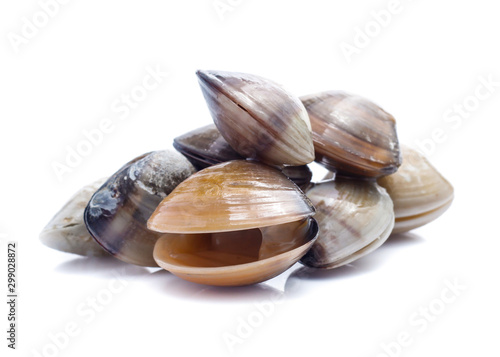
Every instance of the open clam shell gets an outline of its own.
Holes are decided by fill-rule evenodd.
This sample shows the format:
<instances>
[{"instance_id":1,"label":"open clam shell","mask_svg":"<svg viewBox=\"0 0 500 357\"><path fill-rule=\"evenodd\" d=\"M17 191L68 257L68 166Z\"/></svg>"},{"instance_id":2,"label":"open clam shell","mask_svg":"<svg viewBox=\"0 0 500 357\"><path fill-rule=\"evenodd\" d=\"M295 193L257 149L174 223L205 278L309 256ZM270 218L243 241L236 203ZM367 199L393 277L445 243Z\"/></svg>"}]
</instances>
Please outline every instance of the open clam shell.
<instances>
[{"instance_id":1,"label":"open clam shell","mask_svg":"<svg viewBox=\"0 0 500 357\"><path fill-rule=\"evenodd\" d=\"M417 151L406 146L402 146L403 158L403 163L399 169L395 174L378 179L378 183L385 188L393 200L396 220L393 233L401 233L424 225L434 220L444 213L450 206L454 197L454 190L452 186L429 162L424 156Z\"/></svg>"},{"instance_id":2,"label":"open clam shell","mask_svg":"<svg viewBox=\"0 0 500 357\"><path fill-rule=\"evenodd\" d=\"M45 227L40 234L39 238L43 244L51 248L61 251L86 256L106 256L110 255L92 238L85 225L84 220L84 211L91 197L107 179L101 179L93 183L84 187L71 197L63 207L55 215Z\"/></svg>"},{"instance_id":3,"label":"open clam shell","mask_svg":"<svg viewBox=\"0 0 500 357\"><path fill-rule=\"evenodd\" d=\"M268 230L261 228L239 231L221 233L193 234L166 234L159 239L154 250L154 256L159 265L165 269L185 280L202 284L221 286L239 286L257 283L270 279L286 270L299 260L315 242L318 232L318 225L312 217L304 220L276 226L276 230ZM267 240L277 239L282 240L285 234L277 230L282 230L286 232L286 241L281 244L275 244L274 249L266 249L267 254L263 253L262 244Z\"/></svg>"},{"instance_id":4,"label":"open clam shell","mask_svg":"<svg viewBox=\"0 0 500 357\"><path fill-rule=\"evenodd\" d=\"M282 87L271 81L261 77L249 74L218 71L201 71L196 71L202 91L213 119L218 129L233 149L246 158L255 159L273 165L289 165L296 166L308 164L314 160L314 149L311 136L311 128L307 112L299 99L286 92Z\"/></svg>"},{"instance_id":5,"label":"open clam shell","mask_svg":"<svg viewBox=\"0 0 500 357\"><path fill-rule=\"evenodd\" d=\"M174 151L156 151L141 156L129 162L107 180L97 192L91 198L84 212L84 217L87 228L97 242L108 252L122 261L143 266L158 266L153 258L153 251L154 245L161 234L150 231L146 228L147 220L158 204L181 182L195 172L194 168L185 157Z\"/></svg>"},{"instance_id":6,"label":"open clam shell","mask_svg":"<svg viewBox=\"0 0 500 357\"><path fill-rule=\"evenodd\" d=\"M307 191L307 195L316 207L316 217L320 230L320 234L316 242L306 255L301 259L302 263L311 267L329 269L338 267L352 262L373 251L385 242L394 227L394 219L393 204L387 192L373 181L362 181L343 179L338 179L334 181L328 181L317 184Z\"/></svg>"},{"instance_id":7,"label":"open clam shell","mask_svg":"<svg viewBox=\"0 0 500 357\"><path fill-rule=\"evenodd\" d=\"M240 155L231 147L220 133L213 123L208 125L191 131L174 139L173 146L181 153L199 170L217 164L233 160L245 159ZM308 187L312 177L312 172L306 164L299 166L286 166L280 170L303 190Z\"/></svg>"},{"instance_id":8,"label":"open clam shell","mask_svg":"<svg viewBox=\"0 0 500 357\"><path fill-rule=\"evenodd\" d=\"M149 229L166 234L160 239L155 247L154 256L159 265L186 280L213 285L246 285L266 280L282 272L295 263L310 247L317 236L318 228L316 222L310 217L315 213L311 203L299 188L276 169L256 162L238 160L215 165L198 172L179 185L170 195L163 200L152 215L148 222Z\"/></svg>"},{"instance_id":9,"label":"open clam shell","mask_svg":"<svg viewBox=\"0 0 500 357\"><path fill-rule=\"evenodd\" d=\"M394 173L401 164L401 158L395 120L391 115L367 99L339 91L329 91L301 97L302 102L308 111L313 132L313 138L316 155L316 160L330 170L346 176L371 177L378 177Z\"/></svg>"}]
</instances>

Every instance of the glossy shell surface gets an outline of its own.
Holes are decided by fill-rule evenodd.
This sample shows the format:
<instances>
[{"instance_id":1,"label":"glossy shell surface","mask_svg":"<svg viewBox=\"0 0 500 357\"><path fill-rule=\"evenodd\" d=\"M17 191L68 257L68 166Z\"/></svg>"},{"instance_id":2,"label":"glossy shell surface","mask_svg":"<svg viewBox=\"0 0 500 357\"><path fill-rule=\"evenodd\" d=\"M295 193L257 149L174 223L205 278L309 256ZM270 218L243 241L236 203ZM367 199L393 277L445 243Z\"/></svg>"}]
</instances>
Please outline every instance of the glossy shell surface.
<instances>
[{"instance_id":1,"label":"glossy shell surface","mask_svg":"<svg viewBox=\"0 0 500 357\"><path fill-rule=\"evenodd\" d=\"M269 279L281 273L297 262L315 242L318 232L318 227L316 222L312 217L305 220L289 223L264 229L252 229L233 232L206 234L166 234L158 240L154 252L154 257L161 267L186 280L202 284L221 286L238 286L258 283Z\"/></svg>"},{"instance_id":2,"label":"glossy shell surface","mask_svg":"<svg viewBox=\"0 0 500 357\"><path fill-rule=\"evenodd\" d=\"M165 233L155 246L154 255L159 265L186 280L213 285L245 285L259 282L270 278L282 272L295 263L310 248L317 236L318 226L313 218L314 210L311 203L300 189L277 169L257 162L238 160L215 165L200 171L183 182L167 197L161 203L148 221L148 229Z\"/></svg>"},{"instance_id":3,"label":"glossy shell surface","mask_svg":"<svg viewBox=\"0 0 500 357\"><path fill-rule=\"evenodd\" d=\"M156 266L152 252L156 241L161 234L150 231L146 228L147 220L158 204L181 182L195 172L194 168L185 157L175 151L156 151L141 156L128 163L106 181L103 185L92 197L85 210L84 217L88 230L99 244L108 252L119 259L129 263L145 266Z\"/></svg>"},{"instance_id":4,"label":"glossy shell surface","mask_svg":"<svg viewBox=\"0 0 500 357\"><path fill-rule=\"evenodd\" d=\"M316 216L320 229L319 237L311 249L301 260L304 264L311 267L329 269L341 266L354 261L373 251L385 242L394 227L394 219L393 204L387 192L373 181L344 180L338 179L334 181L330 181L317 184L307 191L308 196L316 207Z\"/></svg>"},{"instance_id":5,"label":"glossy shell surface","mask_svg":"<svg viewBox=\"0 0 500 357\"><path fill-rule=\"evenodd\" d=\"M209 167L196 173L181 184L167 197L157 207L148 222L148 228L155 231L166 233L195 233L224 232L276 225L300 220L314 214L314 209L311 203L299 188L278 170L268 166L253 161L235 160Z\"/></svg>"},{"instance_id":6,"label":"glossy shell surface","mask_svg":"<svg viewBox=\"0 0 500 357\"><path fill-rule=\"evenodd\" d=\"M255 159L273 165L287 165L296 166L308 164L314 160L314 149L311 134L311 128L307 112L299 99L290 94L277 84L267 79L254 75L242 73L217 71L197 71L199 82L214 122L222 135L230 145L234 149L245 158Z\"/></svg>"},{"instance_id":7,"label":"glossy shell surface","mask_svg":"<svg viewBox=\"0 0 500 357\"><path fill-rule=\"evenodd\" d=\"M187 133L174 139L174 147L181 153L199 170L224 162L245 159L233 149L222 136L214 124L210 124ZM304 191L307 188L312 178L312 172L306 164L299 166L285 166L280 170Z\"/></svg>"},{"instance_id":8,"label":"glossy shell surface","mask_svg":"<svg viewBox=\"0 0 500 357\"><path fill-rule=\"evenodd\" d=\"M367 99L339 91L328 91L302 97L300 97L309 114L312 128L316 160L330 170L344 176L371 177L378 177L394 173L401 164L401 158L395 120L391 115Z\"/></svg>"}]
</instances>

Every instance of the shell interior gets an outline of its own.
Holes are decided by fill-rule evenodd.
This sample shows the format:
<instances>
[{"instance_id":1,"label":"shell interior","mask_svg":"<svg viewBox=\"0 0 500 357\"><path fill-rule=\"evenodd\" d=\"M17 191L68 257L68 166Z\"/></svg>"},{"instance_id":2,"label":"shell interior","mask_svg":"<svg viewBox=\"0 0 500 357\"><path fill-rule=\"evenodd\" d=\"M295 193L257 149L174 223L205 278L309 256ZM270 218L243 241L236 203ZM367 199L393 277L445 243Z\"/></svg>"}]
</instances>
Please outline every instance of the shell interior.
<instances>
[{"instance_id":1,"label":"shell interior","mask_svg":"<svg viewBox=\"0 0 500 357\"><path fill-rule=\"evenodd\" d=\"M203 284L227 286L246 285L260 282L271 278L279 274L298 261L312 245L317 237L318 225L312 217L303 220L284 224L268 228L256 228L245 230L229 232L190 234L166 234L159 239L155 246L154 255L157 262L161 267L186 280Z\"/></svg>"}]
</instances>

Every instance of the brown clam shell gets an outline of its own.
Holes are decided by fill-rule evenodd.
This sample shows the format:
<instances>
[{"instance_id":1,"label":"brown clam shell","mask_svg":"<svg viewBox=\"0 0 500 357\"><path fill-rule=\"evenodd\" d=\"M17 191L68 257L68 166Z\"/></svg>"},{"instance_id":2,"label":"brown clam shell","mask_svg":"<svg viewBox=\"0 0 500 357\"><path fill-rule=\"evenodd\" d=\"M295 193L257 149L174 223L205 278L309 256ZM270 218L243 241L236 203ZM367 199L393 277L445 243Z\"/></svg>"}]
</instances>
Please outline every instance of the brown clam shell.
<instances>
[{"instance_id":1,"label":"brown clam shell","mask_svg":"<svg viewBox=\"0 0 500 357\"><path fill-rule=\"evenodd\" d=\"M314 149L311 136L311 128L307 112L299 99L286 92L281 86L267 79L254 75L242 73L218 71L201 71L196 71L202 91L213 119L218 129L233 149L246 158L255 159L271 165L287 165L296 166L308 164L314 160Z\"/></svg>"},{"instance_id":2,"label":"brown clam shell","mask_svg":"<svg viewBox=\"0 0 500 357\"><path fill-rule=\"evenodd\" d=\"M312 128L316 160L330 170L346 176L371 177L378 177L394 173L401 164L401 158L395 120L391 115L367 99L339 91L329 91L300 97L309 114Z\"/></svg>"},{"instance_id":3,"label":"brown clam shell","mask_svg":"<svg viewBox=\"0 0 500 357\"><path fill-rule=\"evenodd\" d=\"M148 221L148 229L165 234L155 246L154 257L159 265L184 279L200 283L215 285L244 285L259 282L270 278L282 272L295 263L310 248L317 236L318 230L316 221L311 216L315 213L311 203L300 189L277 169L254 161L235 160L209 167L196 173L181 184L162 201Z\"/></svg>"}]
</instances>

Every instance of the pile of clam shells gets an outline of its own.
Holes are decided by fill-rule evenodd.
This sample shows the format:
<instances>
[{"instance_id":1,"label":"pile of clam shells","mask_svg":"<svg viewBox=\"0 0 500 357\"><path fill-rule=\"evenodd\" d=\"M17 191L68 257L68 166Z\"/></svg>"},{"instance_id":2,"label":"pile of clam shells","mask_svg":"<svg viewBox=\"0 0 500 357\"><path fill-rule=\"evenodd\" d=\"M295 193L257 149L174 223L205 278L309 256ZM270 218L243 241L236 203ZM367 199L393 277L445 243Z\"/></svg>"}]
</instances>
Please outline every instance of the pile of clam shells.
<instances>
[{"instance_id":1,"label":"pile of clam shells","mask_svg":"<svg viewBox=\"0 0 500 357\"><path fill-rule=\"evenodd\" d=\"M422 155L398 142L395 118L367 99L340 91L329 91L297 98L272 81L255 75L217 71L197 71L199 83L215 124L196 129L175 139L173 145L177 151L157 151L144 154L128 162L109 178L97 181L76 193L41 232L40 239L46 245L57 250L89 256L111 255L127 263L153 267L159 266L185 280L208 285L235 286L262 282L283 272L298 261L311 268L331 269L353 262L380 247L391 234L405 232L431 222L446 211L453 199L453 188ZM332 172L319 182L311 183L312 173L308 166L314 160Z\"/></svg>"}]
</instances>

